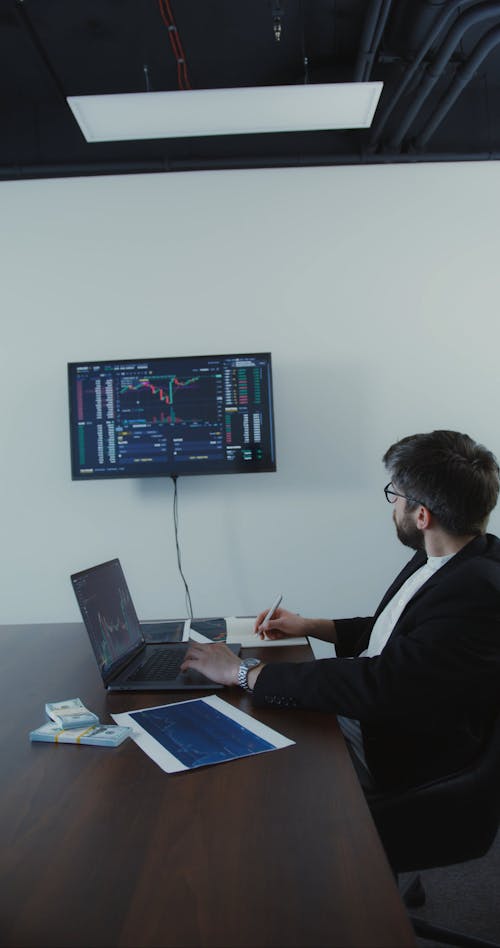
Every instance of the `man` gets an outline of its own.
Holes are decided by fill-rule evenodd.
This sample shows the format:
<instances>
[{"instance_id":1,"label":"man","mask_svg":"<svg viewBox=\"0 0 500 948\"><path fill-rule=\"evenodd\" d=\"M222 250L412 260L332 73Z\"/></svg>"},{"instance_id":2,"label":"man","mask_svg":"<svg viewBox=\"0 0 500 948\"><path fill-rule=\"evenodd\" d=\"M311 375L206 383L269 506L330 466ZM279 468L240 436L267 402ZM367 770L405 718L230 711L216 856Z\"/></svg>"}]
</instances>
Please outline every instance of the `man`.
<instances>
[{"instance_id":1,"label":"man","mask_svg":"<svg viewBox=\"0 0 500 948\"><path fill-rule=\"evenodd\" d=\"M257 617L256 632L270 637L311 635L335 643L337 657L316 662L259 664L249 669L223 645L190 646L184 666L198 668L214 681L248 688L256 706L309 708L336 713L366 788L386 789L414 785L459 769L476 756L488 734L500 702L500 539L485 533L488 518L498 499L499 467L493 454L466 435L447 430L409 436L391 446L383 459L391 479L384 491L392 507L396 531L401 542L417 551L387 591L373 617L338 620L304 618L279 608L274 618L262 626L265 611Z\"/></svg>"}]
</instances>

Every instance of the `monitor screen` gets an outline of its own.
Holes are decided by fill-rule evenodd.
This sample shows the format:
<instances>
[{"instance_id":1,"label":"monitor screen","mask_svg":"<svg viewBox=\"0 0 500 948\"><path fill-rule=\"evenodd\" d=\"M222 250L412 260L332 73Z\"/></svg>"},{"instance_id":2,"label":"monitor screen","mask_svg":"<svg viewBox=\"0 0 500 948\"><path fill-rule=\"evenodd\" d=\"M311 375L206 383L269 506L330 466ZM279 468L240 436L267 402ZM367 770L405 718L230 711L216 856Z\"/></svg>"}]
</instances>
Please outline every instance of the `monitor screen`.
<instances>
[{"instance_id":1,"label":"monitor screen","mask_svg":"<svg viewBox=\"0 0 500 948\"><path fill-rule=\"evenodd\" d=\"M80 362L68 364L72 478L79 480L132 477L276 471L271 364L271 353L255 353Z\"/></svg>"}]
</instances>

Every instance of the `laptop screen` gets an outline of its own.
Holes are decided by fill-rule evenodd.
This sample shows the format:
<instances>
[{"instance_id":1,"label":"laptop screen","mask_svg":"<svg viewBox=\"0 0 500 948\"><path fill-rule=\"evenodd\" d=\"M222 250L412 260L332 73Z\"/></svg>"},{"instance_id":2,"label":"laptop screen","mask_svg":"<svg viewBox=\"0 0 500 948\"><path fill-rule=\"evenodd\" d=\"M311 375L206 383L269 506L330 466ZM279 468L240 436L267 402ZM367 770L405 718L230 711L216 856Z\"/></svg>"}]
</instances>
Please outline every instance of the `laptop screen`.
<instances>
[{"instance_id":1,"label":"laptop screen","mask_svg":"<svg viewBox=\"0 0 500 948\"><path fill-rule=\"evenodd\" d=\"M137 616L119 559L114 559L72 575L71 580L85 626L89 635L96 659L104 681L108 678L115 666L131 655L144 641Z\"/></svg>"}]
</instances>

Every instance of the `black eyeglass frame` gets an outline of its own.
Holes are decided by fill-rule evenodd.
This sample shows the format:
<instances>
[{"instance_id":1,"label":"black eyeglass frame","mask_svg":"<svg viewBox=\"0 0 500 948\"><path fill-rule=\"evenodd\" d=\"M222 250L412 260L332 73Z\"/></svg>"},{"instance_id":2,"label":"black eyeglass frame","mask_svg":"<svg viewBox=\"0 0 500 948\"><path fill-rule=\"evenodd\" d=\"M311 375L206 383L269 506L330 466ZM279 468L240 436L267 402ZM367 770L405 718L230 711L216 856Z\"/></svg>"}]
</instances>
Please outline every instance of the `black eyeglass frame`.
<instances>
[{"instance_id":1,"label":"black eyeglass frame","mask_svg":"<svg viewBox=\"0 0 500 948\"><path fill-rule=\"evenodd\" d=\"M418 505L423 503L418 500L407 495L404 495L394 490L389 489L393 485L391 480L384 488L384 492L386 499L390 504L394 504L396 502L396 498L400 497L410 502ZM390 499L392 495L394 499ZM427 506L424 503L423 506Z\"/></svg>"}]
</instances>

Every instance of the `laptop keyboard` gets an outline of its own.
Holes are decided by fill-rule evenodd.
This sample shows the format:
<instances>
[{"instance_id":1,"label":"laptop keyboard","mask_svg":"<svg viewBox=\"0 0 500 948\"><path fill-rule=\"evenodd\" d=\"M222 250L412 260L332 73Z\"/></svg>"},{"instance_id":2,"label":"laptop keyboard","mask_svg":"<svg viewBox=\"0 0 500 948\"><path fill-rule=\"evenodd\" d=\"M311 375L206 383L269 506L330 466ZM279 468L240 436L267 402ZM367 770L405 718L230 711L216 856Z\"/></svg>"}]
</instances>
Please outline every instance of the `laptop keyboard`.
<instances>
[{"instance_id":1,"label":"laptop keyboard","mask_svg":"<svg viewBox=\"0 0 500 948\"><path fill-rule=\"evenodd\" d=\"M143 665L139 666L127 679L129 681L168 681L176 679L180 673L180 666L183 660L188 647L177 646L174 648L167 648L159 649L150 656Z\"/></svg>"}]
</instances>

